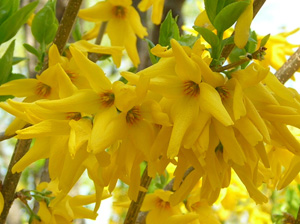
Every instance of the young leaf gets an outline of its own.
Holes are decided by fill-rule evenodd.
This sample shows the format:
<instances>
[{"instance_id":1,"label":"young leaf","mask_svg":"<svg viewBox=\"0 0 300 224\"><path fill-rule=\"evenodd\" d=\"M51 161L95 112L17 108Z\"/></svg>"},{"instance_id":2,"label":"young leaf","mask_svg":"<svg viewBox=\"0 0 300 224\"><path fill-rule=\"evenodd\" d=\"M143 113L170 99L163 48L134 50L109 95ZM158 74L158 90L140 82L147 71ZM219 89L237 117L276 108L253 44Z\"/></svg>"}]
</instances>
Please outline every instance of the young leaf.
<instances>
[{"instance_id":1,"label":"young leaf","mask_svg":"<svg viewBox=\"0 0 300 224\"><path fill-rule=\"evenodd\" d=\"M269 34L265 36L264 36L262 40L261 39L260 47L261 47L265 46L268 40L269 40L270 34Z\"/></svg>"},{"instance_id":2,"label":"young leaf","mask_svg":"<svg viewBox=\"0 0 300 224\"><path fill-rule=\"evenodd\" d=\"M3 22L0 26L0 44L1 44L7 41L13 37L18 31L21 26L25 23L33 12L37 5L38 5L38 1L35 1L25 6L17 11Z\"/></svg>"},{"instance_id":3,"label":"young leaf","mask_svg":"<svg viewBox=\"0 0 300 224\"><path fill-rule=\"evenodd\" d=\"M251 31L253 32L250 32L250 35L247 43L245 47L245 48L248 53L252 53L256 50L257 46L257 36L255 31Z\"/></svg>"},{"instance_id":4,"label":"young leaf","mask_svg":"<svg viewBox=\"0 0 300 224\"><path fill-rule=\"evenodd\" d=\"M163 46L169 46L170 44L170 40L172 39L179 40L180 37L178 25L177 25L176 21L177 20L172 17L172 13L173 12L169 11L165 19L161 25L160 28L159 44Z\"/></svg>"},{"instance_id":5,"label":"young leaf","mask_svg":"<svg viewBox=\"0 0 300 224\"><path fill-rule=\"evenodd\" d=\"M217 47L219 44L219 40L217 36L210 30L203 27L194 26L194 28L205 40L207 42L213 47Z\"/></svg>"},{"instance_id":6,"label":"young leaf","mask_svg":"<svg viewBox=\"0 0 300 224\"><path fill-rule=\"evenodd\" d=\"M32 22L32 33L36 40L41 44L46 45L48 44L54 39L56 31L58 26L58 22L56 18L54 9L53 4L55 7L56 1L49 0L46 4L35 16Z\"/></svg>"},{"instance_id":7,"label":"young leaf","mask_svg":"<svg viewBox=\"0 0 300 224\"><path fill-rule=\"evenodd\" d=\"M237 20L242 13L249 4L248 2L244 1L240 1L228 5L221 10L215 18L213 22L214 27L221 33L232 26Z\"/></svg>"},{"instance_id":8,"label":"young leaf","mask_svg":"<svg viewBox=\"0 0 300 224\"><path fill-rule=\"evenodd\" d=\"M15 45L15 41L12 41L11 43L4 54L0 60L0 84L7 82L8 78L12 68L13 58L13 54Z\"/></svg>"},{"instance_id":9,"label":"young leaf","mask_svg":"<svg viewBox=\"0 0 300 224\"><path fill-rule=\"evenodd\" d=\"M37 57L39 58L40 57L40 53L37 49L30 45L26 43L23 44L23 45L25 49L29 52L33 54Z\"/></svg>"},{"instance_id":10,"label":"young leaf","mask_svg":"<svg viewBox=\"0 0 300 224\"><path fill-rule=\"evenodd\" d=\"M218 0L204 0L205 8L207 15L211 23L213 24L215 18L217 14L217 12Z\"/></svg>"},{"instance_id":11,"label":"young leaf","mask_svg":"<svg viewBox=\"0 0 300 224\"><path fill-rule=\"evenodd\" d=\"M24 57L13 57L13 61L12 64L14 65L19 63L24 60L26 60L26 58Z\"/></svg>"},{"instance_id":12,"label":"young leaf","mask_svg":"<svg viewBox=\"0 0 300 224\"><path fill-rule=\"evenodd\" d=\"M178 43L179 41L180 45L185 46L193 47L195 43L199 38L199 36L195 37L197 36L189 35L182 35L179 40Z\"/></svg>"}]
</instances>

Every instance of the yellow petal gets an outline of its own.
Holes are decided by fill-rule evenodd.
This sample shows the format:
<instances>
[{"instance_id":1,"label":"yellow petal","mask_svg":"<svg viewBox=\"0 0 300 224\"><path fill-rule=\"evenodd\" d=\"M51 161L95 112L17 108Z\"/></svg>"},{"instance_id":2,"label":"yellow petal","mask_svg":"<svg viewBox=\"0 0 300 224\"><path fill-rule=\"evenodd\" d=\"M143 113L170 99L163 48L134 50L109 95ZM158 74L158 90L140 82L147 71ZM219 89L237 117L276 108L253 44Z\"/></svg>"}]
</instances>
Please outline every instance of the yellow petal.
<instances>
[{"instance_id":1,"label":"yellow petal","mask_svg":"<svg viewBox=\"0 0 300 224\"><path fill-rule=\"evenodd\" d=\"M78 16L83 19L86 20L94 22L105 21L109 20L112 16L112 11L113 7L111 3L108 1L102 1L104 2L99 2L93 6L89 8L85 9L79 11Z\"/></svg>"},{"instance_id":2,"label":"yellow petal","mask_svg":"<svg viewBox=\"0 0 300 224\"><path fill-rule=\"evenodd\" d=\"M200 83L201 79L201 74L199 66L190 58L184 50L183 48L176 40L172 39L171 42L172 47L176 62L175 69L176 73L180 78L182 81L191 80L196 83Z\"/></svg>"},{"instance_id":3,"label":"yellow petal","mask_svg":"<svg viewBox=\"0 0 300 224\"><path fill-rule=\"evenodd\" d=\"M39 81L35 79L18 79L6 83L0 86L0 95L12 95L18 97L25 97L35 95L36 87Z\"/></svg>"},{"instance_id":4,"label":"yellow petal","mask_svg":"<svg viewBox=\"0 0 300 224\"><path fill-rule=\"evenodd\" d=\"M106 77L102 69L95 63L91 61L81 52L75 48L71 46L70 50L77 64L77 65L81 71L88 80L93 90L98 93L112 89L111 88L111 84L110 80Z\"/></svg>"},{"instance_id":5,"label":"yellow petal","mask_svg":"<svg viewBox=\"0 0 300 224\"><path fill-rule=\"evenodd\" d=\"M223 124L223 125L228 126L233 124L233 122L230 116L223 105L219 94L213 87L203 82L199 84L200 90L200 95L199 100L200 104L200 108L204 111L209 113Z\"/></svg>"},{"instance_id":6,"label":"yellow petal","mask_svg":"<svg viewBox=\"0 0 300 224\"><path fill-rule=\"evenodd\" d=\"M185 98L181 98L175 105L172 111L172 115L174 122L174 124L167 153L168 158L174 158L178 153L181 146L181 143L186 131L195 119L197 117L199 108L198 109L197 102L193 99Z\"/></svg>"},{"instance_id":7,"label":"yellow petal","mask_svg":"<svg viewBox=\"0 0 300 224\"><path fill-rule=\"evenodd\" d=\"M249 37L249 33L250 27L253 17L253 0L252 0L238 19L236 24L235 29L234 41L237 47L239 47L241 50L245 46L247 42Z\"/></svg>"},{"instance_id":8,"label":"yellow petal","mask_svg":"<svg viewBox=\"0 0 300 224\"><path fill-rule=\"evenodd\" d=\"M279 182L277 188L279 190L283 189L285 187L289 184L295 179L298 174L300 170L300 157L298 156L294 156L287 170L285 170L285 171L282 178Z\"/></svg>"},{"instance_id":9,"label":"yellow petal","mask_svg":"<svg viewBox=\"0 0 300 224\"><path fill-rule=\"evenodd\" d=\"M38 137L43 137L59 135L68 135L70 130L70 128L68 124L69 121L50 120L46 120L39 123L24 129L20 130L17 131L17 138L22 139L26 139Z\"/></svg>"},{"instance_id":10,"label":"yellow petal","mask_svg":"<svg viewBox=\"0 0 300 224\"><path fill-rule=\"evenodd\" d=\"M146 36L148 35L147 30L143 25L142 25L140 17L137 11L131 6L128 11L128 19L131 26L134 32L138 37L142 39Z\"/></svg>"}]
</instances>

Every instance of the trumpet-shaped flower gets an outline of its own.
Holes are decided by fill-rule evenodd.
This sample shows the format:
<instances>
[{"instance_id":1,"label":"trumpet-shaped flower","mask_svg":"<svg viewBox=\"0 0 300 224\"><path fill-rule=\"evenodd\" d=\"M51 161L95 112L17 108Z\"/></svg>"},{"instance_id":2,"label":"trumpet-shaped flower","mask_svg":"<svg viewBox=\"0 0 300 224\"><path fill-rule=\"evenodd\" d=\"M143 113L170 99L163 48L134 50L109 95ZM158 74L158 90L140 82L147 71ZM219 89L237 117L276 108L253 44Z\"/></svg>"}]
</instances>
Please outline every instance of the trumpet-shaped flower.
<instances>
[{"instance_id":1,"label":"trumpet-shaped flower","mask_svg":"<svg viewBox=\"0 0 300 224\"><path fill-rule=\"evenodd\" d=\"M135 67L140 63L139 57L136 46L136 35L140 38L144 38L147 34L146 28L142 26L139 16L136 10L131 6L132 2L131 0L108 0L99 2L95 5L90 8L81 10L79 13L79 17L86 20L94 22L102 22L106 21L108 22L106 31L111 41L112 46L124 46Z\"/></svg>"}]
</instances>

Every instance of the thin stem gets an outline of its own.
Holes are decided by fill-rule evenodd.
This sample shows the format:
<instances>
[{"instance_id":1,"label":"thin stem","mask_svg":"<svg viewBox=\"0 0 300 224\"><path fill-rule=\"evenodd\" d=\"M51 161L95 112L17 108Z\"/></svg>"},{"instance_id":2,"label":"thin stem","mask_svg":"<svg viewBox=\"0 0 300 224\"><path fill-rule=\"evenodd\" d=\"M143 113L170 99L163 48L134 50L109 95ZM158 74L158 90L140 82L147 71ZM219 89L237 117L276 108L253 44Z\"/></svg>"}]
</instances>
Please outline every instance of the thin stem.
<instances>
[{"instance_id":1,"label":"thin stem","mask_svg":"<svg viewBox=\"0 0 300 224\"><path fill-rule=\"evenodd\" d=\"M100 45L102 41L103 37L104 34L107 26L107 20L106 22L102 22L102 23L99 30L98 35L95 41L96 46L97 45ZM91 53L88 56L88 57L91 61L96 62L102 55L103 54Z\"/></svg>"},{"instance_id":2,"label":"thin stem","mask_svg":"<svg viewBox=\"0 0 300 224\"><path fill-rule=\"evenodd\" d=\"M146 192L144 191L140 191L138 195L137 201L132 201L129 208L125 219L124 224L131 224L136 223L136 220L143 202L146 195ZM141 180L141 187L148 189L149 186L152 179L152 178L148 176L148 168L146 167L143 173Z\"/></svg>"},{"instance_id":3,"label":"thin stem","mask_svg":"<svg viewBox=\"0 0 300 224\"><path fill-rule=\"evenodd\" d=\"M254 19L258 12L261 8L265 2L267 0L254 0L253 5L253 19ZM228 57L233 49L234 49L235 45L236 44L229 44L231 45L226 45L223 49L222 53L221 54L221 58L226 58L224 59L228 58ZM233 32L231 36L235 35L234 34L234 32Z\"/></svg>"},{"instance_id":4,"label":"thin stem","mask_svg":"<svg viewBox=\"0 0 300 224\"><path fill-rule=\"evenodd\" d=\"M11 138L15 136L16 136L16 134L10 135L5 135L4 131L3 133L2 131L0 134L0 142Z\"/></svg>"},{"instance_id":5,"label":"thin stem","mask_svg":"<svg viewBox=\"0 0 300 224\"><path fill-rule=\"evenodd\" d=\"M9 212L11 206L15 198L15 191L21 175L21 173L12 173L12 168L26 153L29 149L31 143L31 139L21 139L23 140L18 140L17 145L16 143L15 149L10 162L7 173L4 180L2 187L2 192L4 200L4 207L0 217L0 223L5 223L5 221Z\"/></svg>"},{"instance_id":6,"label":"thin stem","mask_svg":"<svg viewBox=\"0 0 300 224\"><path fill-rule=\"evenodd\" d=\"M262 54L265 52L266 48L264 47L260 47L258 50L251 54L246 55L246 57L240 60L227 65L222 67L216 68L212 68L213 71L217 72L221 72L229 69L234 68L240 65L241 65L246 62L250 61L254 59L258 59L261 60Z\"/></svg>"},{"instance_id":7,"label":"thin stem","mask_svg":"<svg viewBox=\"0 0 300 224\"><path fill-rule=\"evenodd\" d=\"M300 48L298 48L296 52L280 67L275 74L275 75L282 84L284 84L287 80L291 78L294 73L300 68Z\"/></svg>"},{"instance_id":8,"label":"thin stem","mask_svg":"<svg viewBox=\"0 0 300 224\"><path fill-rule=\"evenodd\" d=\"M0 224L5 223L8 214L11 206L15 198L15 191L21 175L21 173L12 174L11 170L14 165L24 156L29 149L32 139L23 139L17 141L14 152L9 165L8 170L3 183L1 192L2 192L4 200L4 207L0 217ZM83 0L69 0L69 1L60 24L54 40L54 44L56 44L60 53L62 53L66 44L68 40L82 1ZM48 63L46 60L44 63L43 70L44 70L48 67Z\"/></svg>"}]
</instances>

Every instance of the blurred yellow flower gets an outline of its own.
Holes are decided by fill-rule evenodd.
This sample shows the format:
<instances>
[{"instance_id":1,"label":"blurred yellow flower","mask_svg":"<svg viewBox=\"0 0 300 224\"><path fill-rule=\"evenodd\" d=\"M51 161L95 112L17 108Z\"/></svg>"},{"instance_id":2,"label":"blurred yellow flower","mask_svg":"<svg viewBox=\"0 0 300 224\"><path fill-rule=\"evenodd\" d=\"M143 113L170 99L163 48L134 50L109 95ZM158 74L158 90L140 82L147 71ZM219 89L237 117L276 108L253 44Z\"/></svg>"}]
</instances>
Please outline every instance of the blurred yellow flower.
<instances>
[{"instance_id":1,"label":"blurred yellow flower","mask_svg":"<svg viewBox=\"0 0 300 224\"><path fill-rule=\"evenodd\" d=\"M131 6L132 2L131 0L108 0L99 2L95 5L89 8L81 10L80 11L78 16L83 19L89 21L98 23L106 21L108 22L106 31L110 39L112 46L124 46L135 67L140 63L140 61L136 46L136 40L137 42L136 34L139 38L143 38L148 35L146 28L141 24L141 21L137 11Z\"/></svg>"}]
</instances>

